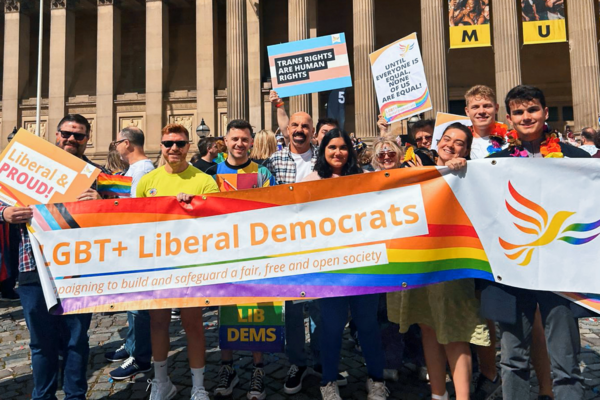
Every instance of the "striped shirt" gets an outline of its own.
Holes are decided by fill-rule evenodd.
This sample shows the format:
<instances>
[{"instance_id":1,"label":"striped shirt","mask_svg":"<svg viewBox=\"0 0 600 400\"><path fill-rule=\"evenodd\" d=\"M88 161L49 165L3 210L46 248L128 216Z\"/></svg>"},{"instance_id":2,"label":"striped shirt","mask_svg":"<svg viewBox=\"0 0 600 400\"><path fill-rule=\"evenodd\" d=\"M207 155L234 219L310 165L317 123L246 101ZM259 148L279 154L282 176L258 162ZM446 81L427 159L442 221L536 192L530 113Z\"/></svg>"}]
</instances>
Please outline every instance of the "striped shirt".
<instances>
[{"instance_id":1,"label":"striped shirt","mask_svg":"<svg viewBox=\"0 0 600 400\"><path fill-rule=\"evenodd\" d=\"M274 153L264 164L272 173L278 184L285 184L296 183L296 164L292 156L292 154L288 146ZM311 146L312 151L311 166L311 172L314 167L317 157L317 147Z\"/></svg>"}]
</instances>

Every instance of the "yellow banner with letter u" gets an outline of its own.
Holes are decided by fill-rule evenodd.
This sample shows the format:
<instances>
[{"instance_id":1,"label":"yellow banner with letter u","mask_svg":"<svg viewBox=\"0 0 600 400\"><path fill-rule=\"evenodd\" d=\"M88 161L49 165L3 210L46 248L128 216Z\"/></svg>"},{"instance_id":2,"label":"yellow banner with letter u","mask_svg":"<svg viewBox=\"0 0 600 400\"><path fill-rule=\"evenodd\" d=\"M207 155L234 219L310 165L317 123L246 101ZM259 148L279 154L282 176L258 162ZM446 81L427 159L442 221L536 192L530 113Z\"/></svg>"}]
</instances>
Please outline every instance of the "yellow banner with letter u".
<instances>
[{"instance_id":1,"label":"yellow banner with letter u","mask_svg":"<svg viewBox=\"0 0 600 400\"><path fill-rule=\"evenodd\" d=\"M567 40L564 0L539 1L531 0L522 0L522 6L523 36L524 44L534 44L564 42Z\"/></svg>"}]
</instances>

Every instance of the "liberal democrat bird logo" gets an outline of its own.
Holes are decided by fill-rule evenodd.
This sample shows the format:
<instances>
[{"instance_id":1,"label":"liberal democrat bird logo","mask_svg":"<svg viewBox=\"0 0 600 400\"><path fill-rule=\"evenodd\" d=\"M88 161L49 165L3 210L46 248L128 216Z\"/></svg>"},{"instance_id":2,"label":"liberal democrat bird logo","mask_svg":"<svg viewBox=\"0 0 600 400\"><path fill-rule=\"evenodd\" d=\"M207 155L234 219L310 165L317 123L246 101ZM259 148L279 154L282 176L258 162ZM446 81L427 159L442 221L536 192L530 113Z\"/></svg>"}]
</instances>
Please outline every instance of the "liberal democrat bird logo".
<instances>
[{"instance_id":1,"label":"liberal democrat bird logo","mask_svg":"<svg viewBox=\"0 0 600 400\"><path fill-rule=\"evenodd\" d=\"M569 218L576 214L575 212L563 211L559 211L551 218L550 223L548 213L542 207L519 194L509 181L508 185L509 191L515 201L528 211L522 212L513 207L508 201L505 201L508 212L520 221L514 223L515 227L525 233L534 237L532 241L526 244L512 244L499 237L499 242L502 248L506 251L505 256L523 266L527 266L531 261L535 249L550 244L556 240L560 240L572 245L582 245L590 242L600 235L600 232L588 237L581 238L565 235L569 232L575 232L580 233L593 231L600 227L600 220L592 223L573 223L562 229Z\"/></svg>"},{"instance_id":2,"label":"liberal democrat bird logo","mask_svg":"<svg viewBox=\"0 0 600 400\"><path fill-rule=\"evenodd\" d=\"M399 44L400 52L400 57L404 57L408 52L414 48L414 43L413 43L409 45L407 45Z\"/></svg>"}]
</instances>

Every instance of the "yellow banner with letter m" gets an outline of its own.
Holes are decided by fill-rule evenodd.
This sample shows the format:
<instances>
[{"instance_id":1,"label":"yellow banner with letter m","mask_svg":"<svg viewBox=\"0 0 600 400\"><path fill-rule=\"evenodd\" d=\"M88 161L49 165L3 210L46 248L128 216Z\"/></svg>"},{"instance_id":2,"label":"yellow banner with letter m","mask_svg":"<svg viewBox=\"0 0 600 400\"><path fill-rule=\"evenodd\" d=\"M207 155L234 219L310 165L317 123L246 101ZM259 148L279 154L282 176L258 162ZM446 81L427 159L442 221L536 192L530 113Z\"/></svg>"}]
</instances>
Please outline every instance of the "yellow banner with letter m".
<instances>
[{"instance_id":1,"label":"yellow banner with letter m","mask_svg":"<svg viewBox=\"0 0 600 400\"><path fill-rule=\"evenodd\" d=\"M450 48L461 48L484 47L491 46L491 40L490 27L489 23L484 25L460 26L450 26Z\"/></svg>"}]
</instances>

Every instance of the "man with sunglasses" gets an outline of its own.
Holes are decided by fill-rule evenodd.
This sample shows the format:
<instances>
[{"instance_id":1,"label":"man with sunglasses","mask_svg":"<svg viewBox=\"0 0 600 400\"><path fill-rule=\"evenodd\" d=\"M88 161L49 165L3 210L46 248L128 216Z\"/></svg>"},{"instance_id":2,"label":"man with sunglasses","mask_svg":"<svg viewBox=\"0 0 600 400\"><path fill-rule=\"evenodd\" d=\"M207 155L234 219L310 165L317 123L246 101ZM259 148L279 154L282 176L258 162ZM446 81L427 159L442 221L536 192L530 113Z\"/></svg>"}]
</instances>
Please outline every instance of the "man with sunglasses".
<instances>
[{"instance_id":1,"label":"man with sunglasses","mask_svg":"<svg viewBox=\"0 0 600 400\"><path fill-rule=\"evenodd\" d=\"M435 120L429 119L424 120L420 120L414 123L411 128L411 135L418 149L430 149L432 144L433 135Z\"/></svg>"},{"instance_id":2,"label":"man with sunglasses","mask_svg":"<svg viewBox=\"0 0 600 400\"><path fill-rule=\"evenodd\" d=\"M194 195L200 195L219 191L214 179L188 163L186 157L190 147L189 138L189 133L185 127L179 124L169 124L162 129L161 150L165 165L156 169L142 177L136 189L136 197L176 196L182 201L189 202ZM167 360L170 347L169 328L171 317L171 309L150 310L150 320L151 338L155 377L151 382L152 387L150 400L168 400L175 396L177 390L169 378L167 372ZM209 400L209 396L204 387L205 345L202 307L181 308L181 320L186 332L188 344L188 356L192 377L192 385L191 400Z\"/></svg>"},{"instance_id":3,"label":"man with sunglasses","mask_svg":"<svg viewBox=\"0 0 600 400\"><path fill-rule=\"evenodd\" d=\"M19 233L18 251L19 263L19 293L27 326L30 333L30 344L34 385L31 398L35 400L54 398L58 385L59 369L59 355L63 357L64 363L63 369L64 373L63 388L66 398L76 400L85 400L87 389L86 369L89 356L89 344L88 331L91 321L92 314L54 315L48 313L27 230L26 224L32 217L32 210L27 207L12 207L0 202L0 222L18 225ZM86 118L77 114L69 114L62 119L58 125L56 135L56 145L62 149L87 162L105 173L111 172L92 162L84 155L90 132L90 125ZM101 199L93 187L83 192L78 198L79 201Z\"/></svg>"}]
</instances>

